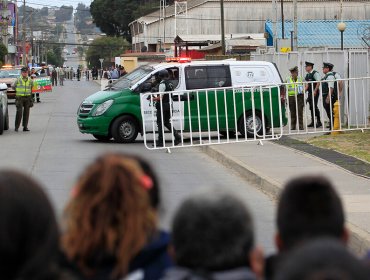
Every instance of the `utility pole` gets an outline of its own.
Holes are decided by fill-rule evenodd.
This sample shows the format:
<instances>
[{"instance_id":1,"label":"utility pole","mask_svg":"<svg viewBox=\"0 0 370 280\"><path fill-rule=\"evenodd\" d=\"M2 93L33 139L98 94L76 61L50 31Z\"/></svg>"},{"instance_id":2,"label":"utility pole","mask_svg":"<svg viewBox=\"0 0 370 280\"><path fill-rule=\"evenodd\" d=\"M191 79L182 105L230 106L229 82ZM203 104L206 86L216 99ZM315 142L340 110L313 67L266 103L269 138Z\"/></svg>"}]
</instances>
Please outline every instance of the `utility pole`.
<instances>
[{"instance_id":1,"label":"utility pole","mask_svg":"<svg viewBox=\"0 0 370 280\"><path fill-rule=\"evenodd\" d=\"M282 39L286 38L285 37L284 32L285 34L284 27L285 22L284 15L284 0L280 0L281 4L281 21L282 35Z\"/></svg>"},{"instance_id":2,"label":"utility pole","mask_svg":"<svg viewBox=\"0 0 370 280\"><path fill-rule=\"evenodd\" d=\"M293 19L294 23L294 45L297 52L298 50L298 20L297 13L298 15L297 6L297 0L293 0L294 10L294 21Z\"/></svg>"},{"instance_id":3,"label":"utility pole","mask_svg":"<svg viewBox=\"0 0 370 280\"><path fill-rule=\"evenodd\" d=\"M278 48L277 43L277 35L278 37L277 28L277 5L276 1L278 0L272 0L273 12L273 45L276 52Z\"/></svg>"},{"instance_id":4,"label":"utility pole","mask_svg":"<svg viewBox=\"0 0 370 280\"><path fill-rule=\"evenodd\" d=\"M23 52L22 57L22 64L25 66L27 66L26 55L26 34L25 17L25 13L26 7L25 0L23 0L23 10L22 27L22 34L23 38L22 47Z\"/></svg>"},{"instance_id":5,"label":"utility pole","mask_svg":"<svg viewBox=\"0 0 370 280\"><path fill-rule=\"evenodd\" d=\"M6 47L8 50L8 23L10 19L10 13L8 9L8 4L7 0L3 0L2 2L1 21L2 26L1 29L1 34L3 37L3 43ZM5 63L7 63L7 56L5 56Z\"/></svg>"},{"instance_id":6,"label":"utility pole","mask_svg":"<svg viewBox=\"0 0 370 280\"><path fill-rule=\"evenodd\" d=\"M33 68L35 61L34 49L33 34L33 25L32 20L33 16L31 12L30 19L30 31L31 37L30 35L31 41L31 64Z\"/></svg>"},{"instance_id":7,"label":"utility pole","mask_svg":"<svg viewBox=\"0 0 370 280\"><path fill-rule=\"evenodd\" d=\"M224 55L226 54L225 45L225 35L224 18L224 0L222 0L220 1L221 9L221 41L222 51L222 55Z\"/></svg>"}]
</instances>

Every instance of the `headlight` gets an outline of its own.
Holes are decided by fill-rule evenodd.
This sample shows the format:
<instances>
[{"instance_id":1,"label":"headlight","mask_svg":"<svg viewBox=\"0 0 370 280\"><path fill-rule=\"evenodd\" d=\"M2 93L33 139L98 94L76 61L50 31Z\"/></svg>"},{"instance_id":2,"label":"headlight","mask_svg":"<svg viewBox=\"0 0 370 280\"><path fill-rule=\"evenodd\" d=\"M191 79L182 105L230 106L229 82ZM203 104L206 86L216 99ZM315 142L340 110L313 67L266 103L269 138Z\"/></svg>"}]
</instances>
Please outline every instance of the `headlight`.
<instances>
[{"instance_id":1,"label":"headlight","mask_svg":"<svg viewBox=\"0 0 370 280\"><path fill-rule=\"evenodd\" d=\"M95 116L99 116L103 114L110 108L113 103L113 100L108 100L98 106L97 107L93 114L91 115Z\"/></svg>"}]
</instances>

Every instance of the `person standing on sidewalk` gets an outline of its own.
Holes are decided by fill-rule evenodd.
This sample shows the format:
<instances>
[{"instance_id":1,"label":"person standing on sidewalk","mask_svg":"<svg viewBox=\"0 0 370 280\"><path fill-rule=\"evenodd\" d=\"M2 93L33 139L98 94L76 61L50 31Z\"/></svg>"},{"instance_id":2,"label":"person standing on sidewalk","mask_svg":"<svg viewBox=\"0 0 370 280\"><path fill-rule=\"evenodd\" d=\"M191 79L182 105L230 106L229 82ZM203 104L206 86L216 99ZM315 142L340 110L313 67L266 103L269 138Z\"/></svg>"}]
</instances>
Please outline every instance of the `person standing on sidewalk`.
<instances>
[{"instance_id":1,"label":"person standing on sidewalk","mask_svg":"<svg viewBox=\"0 0 370 280\"><path fill-rule=\"evenodd\" d=\"M30 109L33 105L32 92L33 81L28 75L28 68L24 66L21 70L21 76L16 79L12 86L16 92L16 110L15 129L16 133L18 130L23 116L23 131L29 131L28 126L29 117Z\"/></svg>"},{"instance_id":2,"label":"person standing on sidewalk","mask_svg":"<svg viewBox=\"0 0 370 280\"><path fill-rule=\"evenodd\" d=\"M302 77L298 77L298 67L296 66L290 69L291 76L287 78L286 84L287 82L288 94L288 101L291 120L291 130L296 130L297 122L297 117L298 115L299 130L303 130L303 115L304 99L303 88Z\"/></svg>"},{"instance_id":3,"label":"person standing on sidewalk","mask_svg":"<svg viewBox=\"0 0 370 280\"><path fill-rule=\"evenodd\" d=\"M306 61L305 66L307 74L306 73L305 81L310 82L308 83L306 84L305 91L307 94L307 100L306 100L309 105L310 110L311 114L311 123L307 126L310 127L315 127L315 116L317 120L316 124L316 128L318 128L322 126L320 115L320 112L317 106L320 94L319 93L320 89L320 85L319 81L321 80L321 77L318 71L314 70L313 69L314 63ZM311 84L312 80L317 82L312 83Z\"/></svg>"},{"instance_id":4,"label":"person standing on sidewalk","mask_svg":"<svg viewBox=\"0 0 370 280\"><path fill-rule=\"evenodd\" d=\"M65 75L64 67L60 67L59 72L59 82L60 86L63 86L64 85L64 81Z\"/></svg>"},{"instance_id":5,"label":"person standing on sidewalk","mask_svg":"<svg viewBox=\"0 0 370 280\"><path fill-rule=\"evenodd\" d=\"M54 67L52 71L51 76L52 86L57 86L58 74L56 68Z\"/></svg>"}]
</instances>

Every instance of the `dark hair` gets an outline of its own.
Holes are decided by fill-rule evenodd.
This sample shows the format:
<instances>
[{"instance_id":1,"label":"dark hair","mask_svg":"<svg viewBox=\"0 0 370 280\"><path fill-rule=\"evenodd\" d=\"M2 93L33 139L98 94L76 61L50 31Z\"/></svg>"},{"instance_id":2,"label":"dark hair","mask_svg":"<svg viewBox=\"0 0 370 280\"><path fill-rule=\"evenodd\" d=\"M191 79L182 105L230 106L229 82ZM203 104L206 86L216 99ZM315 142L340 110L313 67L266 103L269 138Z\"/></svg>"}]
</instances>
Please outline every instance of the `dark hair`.
<instances>
[{"instance_id":1,"label":"dark hair","mask_svg":"<svg viewBox=\"0 0 370 280\"><path fill-rule=\"evenodd\" d=\"M201 196L193 197L188 199L183 202L174 217L172 228L172 237L176 258L176 263L180 266L186 267L194 270L213 271L217 271L230 269L242 266L248 266L248 255L253 246L253 227L251 217L245 205L235 197L228 194L217 194L211 193Z\"/></svg>"},{"instance_id":2,"label":"dark hair","mask_svg":"<svg viewBox=\"0 0 370 280\"><path fill-rule=\"evenodd\" d=\"M0 277L7 280L16 279L28 279L32 280L53 279L57 279L56 275L55 266L59 250L58 243L58 230L56 221L52 207L46 195L36 181L20 172L7 170L4 170L0 172Z\"/></svg>"},{"instance_id":3,"label":"dark hair","mask_svg":"<svg viewBox=\"0 0 370 280\"><path fill-rule=\"evenodd\" d=\"M325 178L321 176L302 176L294 179L287 183L282 193L278 203L277 214L277 226L283 245L284 249L288 249L303 241L314 237L327 236L339 238L344 234L344 213L341 201L338 195L329 181Z\"/></svg>"},{"instance_id":4,"label":"dark hair","mask_svg":"<svg viewBox=\"0 0 370 280\"><path fill-rule=\"evenodd\" d=\"M288 253L277 270L274 280L366 280L370 279L370 275L369 268L347 250L343 244L337 240L328 238L324 238L320 239L315 239L310 241Z\"/></svg>"}]
</instances>

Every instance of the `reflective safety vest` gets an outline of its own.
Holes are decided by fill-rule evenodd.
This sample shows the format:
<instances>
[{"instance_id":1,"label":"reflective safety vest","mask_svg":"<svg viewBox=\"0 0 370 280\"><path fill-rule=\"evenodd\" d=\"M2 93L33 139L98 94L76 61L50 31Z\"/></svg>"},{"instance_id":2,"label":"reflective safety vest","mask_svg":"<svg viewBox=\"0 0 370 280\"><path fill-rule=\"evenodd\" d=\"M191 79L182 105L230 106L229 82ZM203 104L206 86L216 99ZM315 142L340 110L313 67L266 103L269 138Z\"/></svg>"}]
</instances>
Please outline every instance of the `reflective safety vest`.
<instances>
[{"instance_id":1,"label":"reflective safety vest","mask_svg":"<svg viewBox=\"0 0 370 280\"><path fill-rule=\"evenodd\" d=\"M324 77L322 80L325 81L327 80L329 76L333 76L334 78L334 80L332 80L330 81L334 83L334 95L336 98L338 90L337 89L337 81L335 81L335 78L336 72L328 72ZM322 90L323 94L328 94L329 92L329 87L328 82L323 82L322 85Z\"/></svg>"},{"instance_id":2,"label":"reflective safety vest","mask_svg":"<svg viewBox=\"0 0 370 280\"><path fill-rule=\"evenodd\" d=\"M29 96L31 95L32 85L33 84L31 79L28 76L26 81L25 82L22 76L17 79L15 90L16 90L16 96Z\"/></svg>"},{"instance_id":3,"label":"reflective safety vest","mask_svg":"<svg viewBox=\"0 0 370 280\"><path fill-rule=\"evenodd\" d=\"M288 92L288 96L293 96L297 94L303 94L303 86L302 79L301 77L297 77L297 82L293 81L292 77L290 77L287 79L288 85L287 84Z\"/></svg>"}]
</instances>

